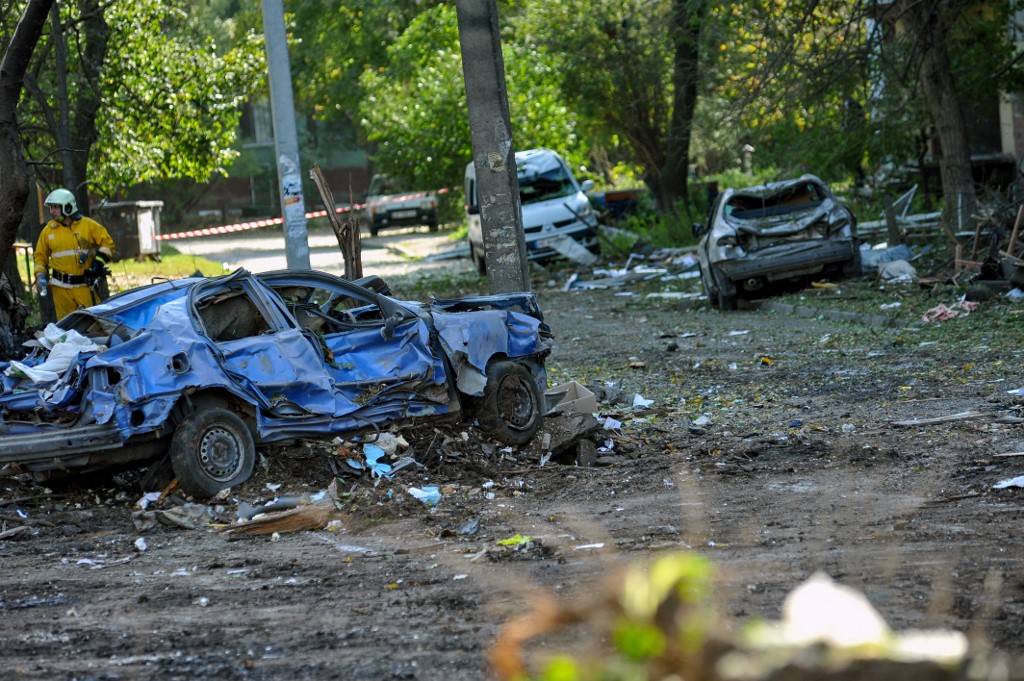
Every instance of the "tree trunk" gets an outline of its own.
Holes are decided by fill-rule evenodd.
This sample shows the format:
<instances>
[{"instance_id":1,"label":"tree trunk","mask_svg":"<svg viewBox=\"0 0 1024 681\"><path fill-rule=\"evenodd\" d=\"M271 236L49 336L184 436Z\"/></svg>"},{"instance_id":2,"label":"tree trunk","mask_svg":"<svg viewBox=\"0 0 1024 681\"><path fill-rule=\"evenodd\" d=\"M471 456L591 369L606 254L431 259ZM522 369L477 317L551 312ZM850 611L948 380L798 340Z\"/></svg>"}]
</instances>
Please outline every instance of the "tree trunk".
<instances>
[{"instance_id":1,"label":"tree trunk","mask_svg":"<svg viewBox=\"0 0 1024 681\"><path fill-rule=\"evenodd\" d=\"M943 218L944 226L953 231L966 229L973 218L977 198L972 175L971 161L965 121L955 87L953 76L945 49L947 30L942 14L942 2L916 2L909 4L905 15L921 51L920 73L921 83L939 141L938 157L945 207Z\"/></svg>"},{"instance_id":2,"label":"tree trunk","mask_svg":"<svg viewBox=\"0 0 1024 681\"><path fill-rule=\"evenodd\" d=\"M29 0L0 62L0 177L4 178L0 185L0 272L4 269L24 213L24 207L30 193L30 182L18 127L17 108L23 87L25 73L36 45L40 37L53 0ZM8 357L13 351L13 334L10 328L10 315L4 310L0 318L0 357Z\"/></svg>"},{"instance_id":3,"label":"tree trunk","mask_svg":"<svg viewBox=\"0 0 1024 681\"><path fill-rule=\"evenodd\" d=\"M100 81L101 71L107 55L111 30L105 19L105 2L101 0L81 0L80 5L84 37L82 68L87 85L83 84L77 93L73 118L70 123L72 144L82 151L73 157L73 172L77 180L74 190L80 207L85 214L89 215L91 181L88 175L88 163L91 150L98 137L96 119L101 103L101 90ZM105 199L109 193L109 188L99 187Z\"/></svg>"},{"instance_id":4,"label":"tree trunk","mask_svg":"<svg viewBox=\"0 0 1024 681\"><path fill-rule=\"evenodd\" d=\"M63 185L75 194L80 209L87 215L90 211L88 161L91 148L97 139L96 118L100 105L100 72L105 61L111 30L105 19L100 0L79 0L79 13L81 17L81 73L72 97L68 87L69 77L67 58L68 42L66 27L60 23L60 13L55 4L51 13L52 37L54 45L54 67L57 86L57 111L55 116L47 116L52 136L60 152ZM48 107L45 97L40 97L40 106Z\"/></svg>"},{"instance_id":5,"label":"tree trunk","mask_svg":"<svg viewBox=\"0 0 1024 681\"><path fill-rule=\"evenodd\" d=\"M666 157L661 176L661 196L664 208L674 212L680 203L688 215L689 148L699 80L699 46L705 11L705 0L673 0L672 23L671 33L674 43L673 83L674 87L672 113L666 141Z\"/></svg>"}]
</instances>

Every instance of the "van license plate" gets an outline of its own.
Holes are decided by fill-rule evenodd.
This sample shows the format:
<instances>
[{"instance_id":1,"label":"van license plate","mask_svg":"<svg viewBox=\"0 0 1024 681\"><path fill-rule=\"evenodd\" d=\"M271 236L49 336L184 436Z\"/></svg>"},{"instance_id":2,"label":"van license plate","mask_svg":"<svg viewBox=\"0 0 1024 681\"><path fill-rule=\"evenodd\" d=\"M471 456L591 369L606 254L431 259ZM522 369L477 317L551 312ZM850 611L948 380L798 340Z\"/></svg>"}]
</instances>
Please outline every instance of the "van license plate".
<instances>
[{"instance_id":1,"label":"van license plate","mask_svg":"<svg viewBox=\"0 0 1024 681\"><path fill-rule=\"evenodd\" d=\"M403 210L401 211L396 211L392 213L392 217L396 219L416 217L416 210Z\"/></svg>"}]
</instances>

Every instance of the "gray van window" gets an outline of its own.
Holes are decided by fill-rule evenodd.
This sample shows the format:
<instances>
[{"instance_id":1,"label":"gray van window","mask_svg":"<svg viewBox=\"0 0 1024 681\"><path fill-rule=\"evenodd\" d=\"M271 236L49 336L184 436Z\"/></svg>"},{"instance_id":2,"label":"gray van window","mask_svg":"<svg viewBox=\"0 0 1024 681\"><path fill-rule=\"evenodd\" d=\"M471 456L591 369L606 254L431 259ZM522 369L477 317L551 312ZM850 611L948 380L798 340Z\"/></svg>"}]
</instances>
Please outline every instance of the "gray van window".
<instances>
[{"instance_id":1,"label":"gray van window","mask_svg":"<svg viewBox=\"0 0 1024 681\"><path fill-rule=\"evenodd\" d=\"M526 204L543 201L555 198L571 196L577 191L569 174L561 164L544 163L545 167L540 167L528 162L517 166L520 191L521 203Z\"/></svg>"}]
</instances>

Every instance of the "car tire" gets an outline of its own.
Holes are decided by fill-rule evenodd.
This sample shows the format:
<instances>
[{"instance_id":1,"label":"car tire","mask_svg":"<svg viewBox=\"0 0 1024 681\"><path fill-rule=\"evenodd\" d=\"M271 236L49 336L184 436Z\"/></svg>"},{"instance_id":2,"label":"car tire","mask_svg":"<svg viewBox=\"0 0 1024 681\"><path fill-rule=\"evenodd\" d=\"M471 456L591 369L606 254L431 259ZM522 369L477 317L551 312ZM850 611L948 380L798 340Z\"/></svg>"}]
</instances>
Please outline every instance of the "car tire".
<instances>
[{"instance_id":1,"label":"car tire","mask_svg":"<svg viewBox=\"0 0 1024 681\"><path fill-rule=\"evenodd\" d=\"M178 425L172 437L169 451L172 468L182 491L196 497L210 497L225 489L244 483L251 476L255 462L255 447L252 434L243 419L227 409L219 408L207 408L190 413Z\"/></svg>"},{"instance_id":2,"label":"car tire","mask_svg":"<svg viewBox=\"0 0 1024 681\"><path fill-rule=\"evenodd\" d=\"M717 306L721 310L733 310L737 309L737 297L735 285L723 275L712 269L712 276L715 280L715 293L714 300Z\"/></svg>"},{"instance_id":3,"label":"car tire","mask_svg":"<svg viewBox=\"0 0 1024 681\"><path fill-rule=\"evenodd\" d=\"M844 278L851 278L859 276L862 274L861 257L858 249L854 256L843 264L841 268L841 276Z\"/></svg>"},{"instance_id":4,"label":"car tire","mask_svg":"<svg viewBox=\"0 0 1024 681\"><path fill-rule=\"evenodd\" d=\"M439 229L439 224L436 220L428 223L428 228L429 232L437 232Z\"/></svg>"},{"instance_id":5,"label":"car tire","mask_svg":"<svg viewBox=\"0 0 1024 681\"><path fill-rule=\"evenodd\" d=\"M375 223L371 221L369 225L369 233L372 238L378 236L379 231L379 227Z\"/></svg>"},{"instance_id":6,"label":"car tire","mask_svg":"<svg viewBox=\"0 0 1024 681\"><path fill-rule=\"evenodd\" d=\"M481 429L496 439L508 445L518 446L528 443L540 428L543 418L543 396L532 373L522 364L512 361L498 361L492 363L487 370L487 383L483 395L478 404L477 416Z\"/></svg>"}]
</instances>

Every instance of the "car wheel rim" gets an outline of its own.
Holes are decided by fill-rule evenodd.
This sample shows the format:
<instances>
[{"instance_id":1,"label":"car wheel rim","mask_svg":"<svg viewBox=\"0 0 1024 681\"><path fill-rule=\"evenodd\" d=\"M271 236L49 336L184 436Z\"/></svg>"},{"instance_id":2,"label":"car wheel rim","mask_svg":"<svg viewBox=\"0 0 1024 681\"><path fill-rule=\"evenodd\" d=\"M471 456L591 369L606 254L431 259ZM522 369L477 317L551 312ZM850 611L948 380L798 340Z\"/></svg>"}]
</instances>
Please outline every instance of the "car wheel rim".
<instances>
[{"instance_id":1,"label":"car wheel rim","mask_svg":"<svg viewBox=\"0 0 1024 681\"><path fill-rule=\"evenodd\" d=\"M216 427L206 431L200 441L197 453L200 466L205 473L217 481L227 481L234 477L240 469L242 461L240 454L242 447L241 443L234 433L224 427Z\"/></svg>"},{"instance_id":2,"label":"car wheel rim","mask_svg":"<svg viewBox=\"0 0 1024 681\"><path fill-rule=\"evenodd\" d=\"M504 423L510 428L516 430L523 430L527 428L532 420L533 412L533 398L528 386L518 377L511 376L505 378L499 386L498 401L499 413Z\"/></svg>"}]
</instances>

